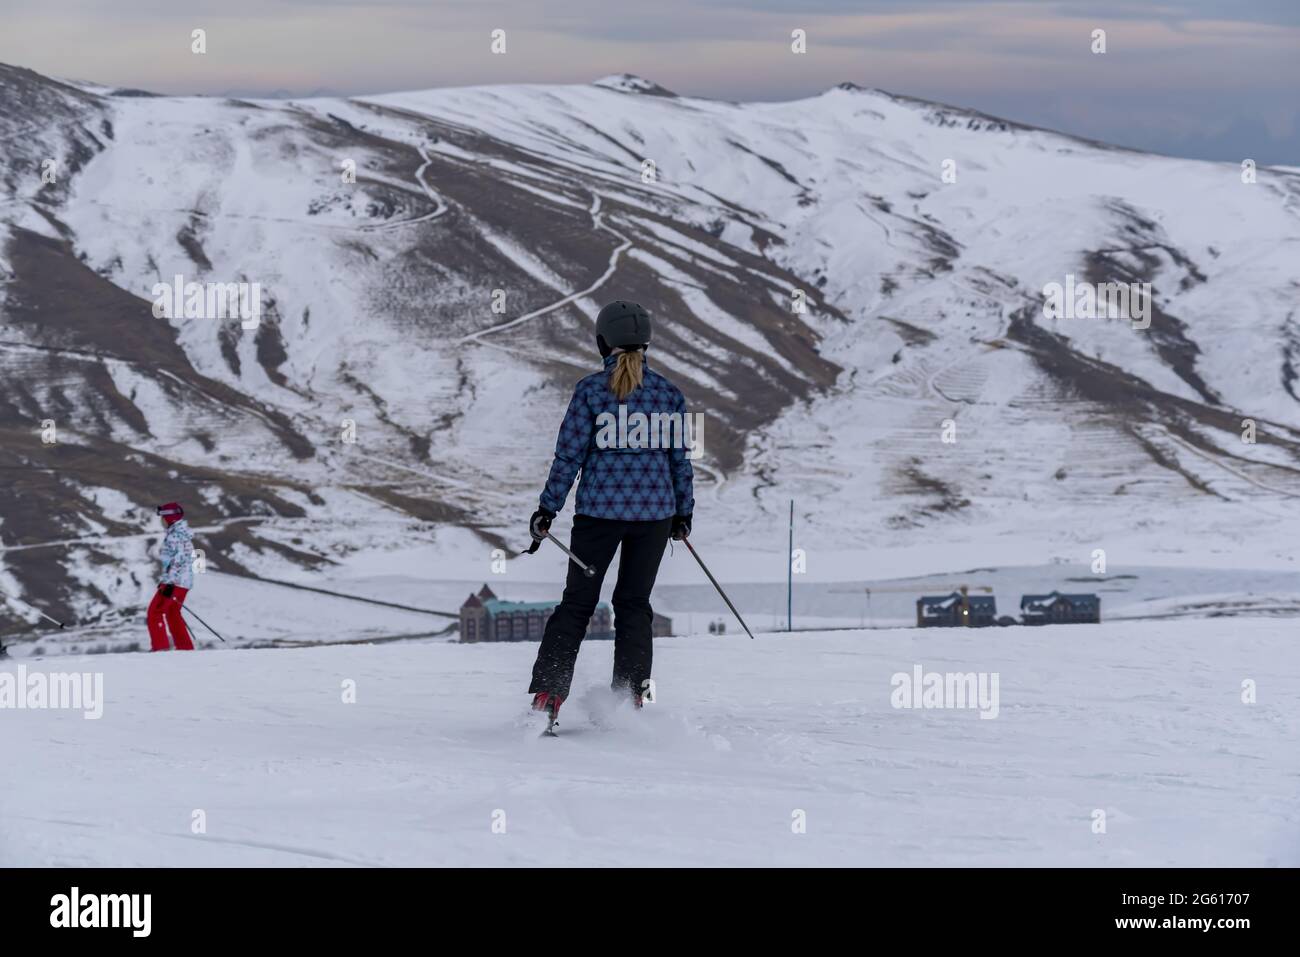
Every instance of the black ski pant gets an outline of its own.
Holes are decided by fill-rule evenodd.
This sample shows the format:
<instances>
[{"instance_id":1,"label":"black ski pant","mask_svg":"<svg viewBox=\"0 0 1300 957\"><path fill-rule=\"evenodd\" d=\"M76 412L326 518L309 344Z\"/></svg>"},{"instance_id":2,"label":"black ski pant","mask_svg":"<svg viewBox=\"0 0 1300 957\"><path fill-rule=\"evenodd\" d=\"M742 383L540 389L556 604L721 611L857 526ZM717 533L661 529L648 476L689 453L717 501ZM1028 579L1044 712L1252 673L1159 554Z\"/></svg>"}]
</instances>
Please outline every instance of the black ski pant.
<instances>
[{"instance_id":1,"label":"black ski pant","mask_svg":"<svg viewBox=\"0 0 1300 957\"><path fill-rule=\"evenodd\" d=\"M568 561L568 575L562 601L548 620L532 674L529 693L548 692L568 697L577 654L598 601L605 574L618 548L622 548L613 600L615 639L612 687L617 691L629 690L639 692L651 674L653 612L649 599L672 527L672 518L652 521L619 521L576 515L569 545L574 554L595 568L596 574L589 577L572 561Z\"/></svg>"}]
</instances>

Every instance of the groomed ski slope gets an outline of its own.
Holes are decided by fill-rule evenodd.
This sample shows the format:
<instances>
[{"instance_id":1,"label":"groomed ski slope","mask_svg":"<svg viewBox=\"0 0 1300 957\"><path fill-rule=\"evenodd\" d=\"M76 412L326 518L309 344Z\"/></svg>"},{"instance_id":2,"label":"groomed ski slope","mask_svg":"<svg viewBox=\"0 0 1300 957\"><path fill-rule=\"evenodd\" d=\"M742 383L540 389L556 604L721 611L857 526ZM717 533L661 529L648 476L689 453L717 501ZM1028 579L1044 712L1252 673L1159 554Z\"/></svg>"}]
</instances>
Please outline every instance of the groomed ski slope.
<instances>
[{"instance_id":1,"label":"groomed ski slope","mask_svg":"<svg viewBox=\"0 0 1300 957\"><path fill-rule=\"evenodd\" d=\"M1300 865L1299 751L1300 663L1290 620L1137 622L973 631L909 630L663 639L657 642L658 704L617 714L603 731L591 726L584 701L608 678L612 645L588 643L557 739L539 739L523 693L536 645L416 642L295 649L83 656L24 661L28 669L103 670L105 706L99 721L72 711L0 710L0 864L9 865L1176 865ZM999 672L999 716L982 720L977 711L892 709L890 676L918 664L928 671ZM1257 682L1257 704L1241 703L1242 680ZM356 681L356 704L342 703L342 682ZM206 814L206 834L190 833L195 810ZM1106 834L1092 833L1096 809L1106 812ZM806 834L791 829L795 810L806 813Z\"/></svg>"}]
</instances>

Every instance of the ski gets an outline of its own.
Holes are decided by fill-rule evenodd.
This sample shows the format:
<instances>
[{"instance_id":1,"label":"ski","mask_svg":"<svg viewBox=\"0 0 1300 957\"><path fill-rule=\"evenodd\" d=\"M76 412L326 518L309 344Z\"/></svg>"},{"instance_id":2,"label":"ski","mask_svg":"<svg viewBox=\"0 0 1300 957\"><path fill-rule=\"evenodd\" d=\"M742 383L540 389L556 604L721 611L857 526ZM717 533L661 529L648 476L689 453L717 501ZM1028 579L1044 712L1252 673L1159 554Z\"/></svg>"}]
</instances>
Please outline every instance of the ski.
<instances>
[{"instance_id":1,"label":"ski","mask_svg":"<svg viewBox=\"0 0 1300 957\"><path fill-rule=\"evenodd\" d=\"M541 733L540 737L556 737L558 726L558 711L563 699L553 694L539 693L535 696L532 710L544 712L547 717L547 726Z\"/></svg>"}]
</instances>

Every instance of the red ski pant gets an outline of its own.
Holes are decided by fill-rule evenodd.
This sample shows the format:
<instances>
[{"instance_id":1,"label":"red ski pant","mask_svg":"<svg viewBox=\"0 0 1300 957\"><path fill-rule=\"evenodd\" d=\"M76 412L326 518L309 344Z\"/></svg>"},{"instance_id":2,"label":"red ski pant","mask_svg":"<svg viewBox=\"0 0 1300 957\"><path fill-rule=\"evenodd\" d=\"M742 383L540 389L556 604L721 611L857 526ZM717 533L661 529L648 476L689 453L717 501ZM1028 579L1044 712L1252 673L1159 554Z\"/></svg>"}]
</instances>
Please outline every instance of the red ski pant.
<instances>
[{"instance_id":1,"label":"red ski pant","mask_svg":"<svg viewBox=\"0 0 1300 957\"><path fill-rule=\"evenodd\" d=\"M169 629L177 650L193 650L193 645L182 615L181 606L189 590L176 585L171 597L165 597L161 590L157 591L149 606L147 614L147 623L153 651L170 650L167 629Z\"/></svg>"}]
</instances>

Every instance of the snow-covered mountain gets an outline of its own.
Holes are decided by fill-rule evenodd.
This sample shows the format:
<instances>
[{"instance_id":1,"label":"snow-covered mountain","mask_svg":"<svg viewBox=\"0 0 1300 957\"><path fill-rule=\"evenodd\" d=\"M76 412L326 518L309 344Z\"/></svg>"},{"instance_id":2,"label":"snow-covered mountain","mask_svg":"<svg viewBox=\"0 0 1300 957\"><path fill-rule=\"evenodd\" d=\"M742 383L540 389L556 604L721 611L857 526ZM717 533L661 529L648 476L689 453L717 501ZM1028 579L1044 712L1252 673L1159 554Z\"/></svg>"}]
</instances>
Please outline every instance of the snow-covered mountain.
<instances>
[{"instance_id":1,"label":"snow-covered mountain","mask_svg":"<svg viewBox=\"0 0 1300 957\"><path fill-rule=\"evenodd\" d=\"M154 502L183 498L214 568L324 567L358 550L430 547L445 561L486 562L491 548L519 546L573 381L596 367L591 320L602 301L623 296L645 303L658 320L652 356L706 418L696 534L703 542L780 550L791 496L811 565L822 555L842 578L897 570L907 549L921 555L908 570L1041 561L1063 555L1084 562L1094 548L1208 564L1285 563L1300 486L1300 173L1266 167L1248 184L1237 166L1142 155L945 106L846 85L798 102L738 104L682 97L638 77L612 77L587 86L502 86L285 102L166 97L59 81L0 66L0 351L1 589L72 617L135 606L150 581ZM1046 318L1043 287L1073 281L1151 283L1150 327L1119 319ZM184 281L260 284L261 322L154 316L155 285ZM11 602L8 622L31 617Z\"/></svg>"}]
</instances>

